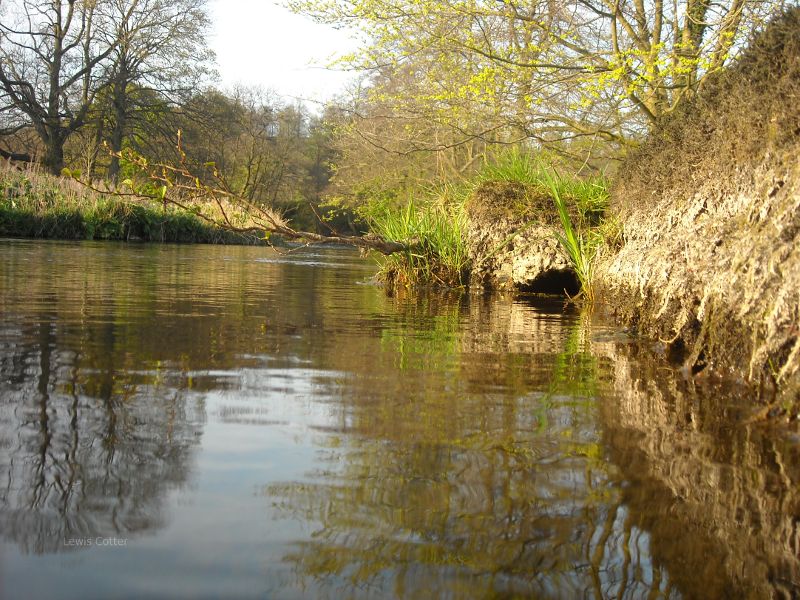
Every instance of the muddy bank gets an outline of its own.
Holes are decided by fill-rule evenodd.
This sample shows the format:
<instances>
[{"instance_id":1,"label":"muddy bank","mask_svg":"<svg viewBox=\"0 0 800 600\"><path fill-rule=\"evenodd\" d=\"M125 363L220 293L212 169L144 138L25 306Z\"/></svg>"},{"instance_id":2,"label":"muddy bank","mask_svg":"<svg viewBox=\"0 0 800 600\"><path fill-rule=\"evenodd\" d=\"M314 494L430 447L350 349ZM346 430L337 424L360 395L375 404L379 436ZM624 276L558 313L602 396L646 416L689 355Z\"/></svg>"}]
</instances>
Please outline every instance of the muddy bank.
<instances>
[{"instance_id":1,"label":"muddy bank","mask_svg":"<svg viewBox=\"0 0 800 600\"><path fill-rule=\"evenodd\" d=\"M471 265L470 283L475 287L502 290L516 290L547 294L576 294L580 287L568 258L561 249L555 235L560 225L553 201L549 194L521 183L496 181L483 183L472 195L465 207L467 218L466 243Z\"/></svg>"},{"instance_id":2,"label":"muddy bank","mask_svg":"<svg viewBox=\"0 0 800 600\"><path fill-rule=\"evenodd\" d=\"M612 213L618 215L624 227L624 244L620 250L607 251L598 266L598 280L605 301L623 321L635 325L640 332L662 340L676 357L695 373L710 367L730 371L766 391L777 386L782 400L797 403L800 386L800 255L800 61L800 9L795 9L769 27L730 69L707 83L695 99L659 130L625 163L612 194Z\"/></svg>"}]
</instances>

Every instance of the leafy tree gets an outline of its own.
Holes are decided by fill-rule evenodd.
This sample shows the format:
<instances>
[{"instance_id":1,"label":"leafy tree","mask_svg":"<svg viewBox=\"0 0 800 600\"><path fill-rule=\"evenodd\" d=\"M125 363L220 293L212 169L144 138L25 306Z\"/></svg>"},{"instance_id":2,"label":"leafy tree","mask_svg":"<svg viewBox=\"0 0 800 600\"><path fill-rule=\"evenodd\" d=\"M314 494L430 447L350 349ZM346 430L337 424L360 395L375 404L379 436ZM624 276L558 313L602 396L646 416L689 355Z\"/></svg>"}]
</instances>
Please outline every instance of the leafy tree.
<instances>
[{"instance_id":1,"label":"leafy tree","mask_svg":"<svg viewBox=\"0 0 800 600\"><path fill-rule=\"evenodd\" d=\"M346 67L365 71L373 77L369 93L373 102L391 108L392 114L448 126L462 143L477 138L507 142L525 138L541 145L572 144L581 137L619 147L668 115L700 86L707 75L722 67L750 33L784 5L780 0L727 0L718 4L705 0L683 0L669 4L660 0L519 0L289 0L288 6L322 21L361 30L368 41L360 51L341 60ZM395 140L389 135L382 143L399 152L422 148L437 150L449 145L435 139Z\"/></svg>"},{"instance_id":2,"label":"leafy tree","mask_svg":"<svg viewBox=\"0 0 800 600\"><path fill-rule=\"evenodd\" d=\"M249 201L271 206L290 201L302 186L305 176L305 143L308 136L307 115L302 108L284 104L276 96L260 90L239 88L231 96L214 89L197 95L185 105L183 116L176 122L183 132L183 146L189 161L197 167L211 162L230 187L231 192Z\"/></svg>"},{"instance_id":3,"label":"leafy tree","mask_svg":"<svg viewBox=\"0 0 800 600\"><path fill-rule=\"evenodd\" d=\"M468 175L485 160L488 143L499 140L493 131L467 139L456 129L429 115L419 107L399 107L394 101L376 97L371 88L361 87L353 91L352 97L327 111L326 118L334 134L333 139L336 152L336 168L330 193L346 203L359 204L363 196L401 197L422 187L429 187L432 181L457 180Z\"/></svg>"}]
</instances>

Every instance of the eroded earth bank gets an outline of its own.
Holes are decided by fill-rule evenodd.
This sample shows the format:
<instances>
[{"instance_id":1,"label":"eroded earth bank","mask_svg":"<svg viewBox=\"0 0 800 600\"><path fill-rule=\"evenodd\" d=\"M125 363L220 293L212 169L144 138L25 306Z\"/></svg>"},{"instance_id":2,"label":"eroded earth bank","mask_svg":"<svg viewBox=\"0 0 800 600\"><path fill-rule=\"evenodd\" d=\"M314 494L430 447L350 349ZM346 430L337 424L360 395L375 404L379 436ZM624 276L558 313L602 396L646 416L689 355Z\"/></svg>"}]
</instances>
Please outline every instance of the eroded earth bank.
<instances>
[{"instance_id":1,"label":"eroded earth bank","mask_svg":"<svg viewBox=\"0 0 800 600\"><path fill-rule=\"evenodd\" d=\"M600 249L593 279L601 305L639 333L661 342L670 356L682 362L692 374L720 373L747 382L766 403L765 413L796 419L800 394L800 214L800 9L794 9L769 26L729 69L707 80L695 98L665 122L624 162L612 190L611 211L621 232ZM542 221L530 226L530 215L507 210L526 193L510 183L481 186L469 212L468 245L473 263L473 279L496 287L538 292L576 290L577 283L552 234L555 224Z\"/></svg>"}]
</instances>

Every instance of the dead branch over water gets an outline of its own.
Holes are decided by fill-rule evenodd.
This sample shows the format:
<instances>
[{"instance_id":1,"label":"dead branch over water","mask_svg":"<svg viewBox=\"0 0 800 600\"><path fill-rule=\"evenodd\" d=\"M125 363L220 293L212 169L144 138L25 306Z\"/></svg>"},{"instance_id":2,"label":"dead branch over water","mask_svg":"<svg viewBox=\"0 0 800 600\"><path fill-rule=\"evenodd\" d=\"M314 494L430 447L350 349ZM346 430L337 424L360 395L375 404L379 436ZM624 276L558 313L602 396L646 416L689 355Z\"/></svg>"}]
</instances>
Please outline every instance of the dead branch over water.
<instances>
[{"instance_id":1,"label":"dead branch over water","mask_svg":"<svg viewBox=\"0 0 800 600\"><path fill-rule=\"evenodd\" d=\"M335 231L328 235L294 229L279 213L268 207L247 199L235 193L215 164L211 161L205 164L206 173L198 173L187 163L186 156L181 146L181 131L178 135L178 150L181 157L179 164L174 165L163 162L152 162L130 150L110 154L135 168L145 183L137 183L130 178L122 182L123 190L81 179L80 173L65 169L65 174L73 177L94 191L121 197L127 196L161 202L166 208L169 204L192 213L207 223L225 230L245 235L264 234L267 241L274 234L290 240L295 240L311 244L344 244L364 250L374 250L386 255L408 250L417 243L413 240L400 242L386 239L373 233L355 236L347 236ZM215 204L221 217L217 218L204 214L196 208L202 202ZM231 214L232 209L242 210L249 218L249 224L238 224Z\"/></svg>"}]
</instances>

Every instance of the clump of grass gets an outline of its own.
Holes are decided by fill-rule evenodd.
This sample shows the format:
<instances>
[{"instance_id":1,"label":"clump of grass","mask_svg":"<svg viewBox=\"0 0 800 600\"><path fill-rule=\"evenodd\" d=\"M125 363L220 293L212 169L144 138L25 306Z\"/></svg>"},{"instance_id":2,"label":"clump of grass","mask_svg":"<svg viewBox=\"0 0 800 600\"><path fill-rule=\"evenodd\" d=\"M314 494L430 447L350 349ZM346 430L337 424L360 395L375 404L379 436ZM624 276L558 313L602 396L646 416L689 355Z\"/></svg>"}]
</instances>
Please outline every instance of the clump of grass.
<instances>
[{"instance_id":1,"label":"clump of grass","mask_svg":"<svg viewBox=\"0 0 800 600\"><path fill-rule=\"evenodd\" d=\"M55 177L38 171L33 167L23 171L5 165L0 167L0 236L59 239L130 240L197 243L254 243L256 237L248 237L216 227L197 215L205 211L214 219L214 205L197 205L188 210L146 201L133 201L110 194L102 194L86 188L73 180ZM247 226L240 215L229 209L227 214L241 226Z\"/></svg>"},{"instance_id":2,"label":"clump of grass","mask_svg":"<svg viewBox=\"0 0 800 600\"><path fill-rule=\"evenodd\" d=\"M561 222L562 232L557 232L555 236L568 256L581 286L581 295L591 304L594 300L594 288L593 284L594 260L598 243L598 238L576 230L572 222L566 200L561 194L559 183L561 179L555 172L544 171L545 181L549 189Z\"/></svg>"},{"instance_id":3,"label":"clump of grass","mask_svg":"<svg viewBox=\"0 0 800 600\"><path fill-rule=\"evenodd\" d=\"M464 237L465 218L461 207L438 199L430 199L417 205L412 197L403 208L386 203L371 207L365 216L371 231L385 239L402 242L408 245L408 249L383 258L379 277L391 285L415 285L427 283L434 283L450 287L462 286L466 282L468 259Z\"/></svg>"},{"instance_id":4,"label":"clump of grass","mask_svg":"<svg viewBox=\"0 0 800 600\"><path fill-rule=\"evenodd\" d=\"M599 224L608 204L608 185L603 177L584 179L562 175L552 169L539 157L514 148L502 153L466 181L441 185L418 194L403 205L392 195L375 195L358 207L357 212L371 231L385 239L409 244L409 250L382 259L381 278L388 283L407 285L437 283L452 287L466 284L470 266L465 237L467 212L473 215L483 209L474 205L475 191L488 182L506 182L520 184L526 192L507 201L520 205L507 207L511 214L557 227L560 222L561 230L556 236L573 264L585 298L592 300L592 263L600 236L592 228Z\"/></svg>"},{"instance_id":5,"label":"clump of grass","mask_svg":"<svg viewBox=\"0 0 800 600\"><path fill-rule=\"evenodd\" d=\"M565 206L574 206L583 222L592 225L599 223L609 204L608 182L605 177L600 176L581 178L561 174L553 170L544 157L515 147L498 154L493 161L484 166L474 178L474 187L488 181L501 181L525 184L529 189L529 196L549 195L557 193Z\"/></svg>"}]
</instances>

